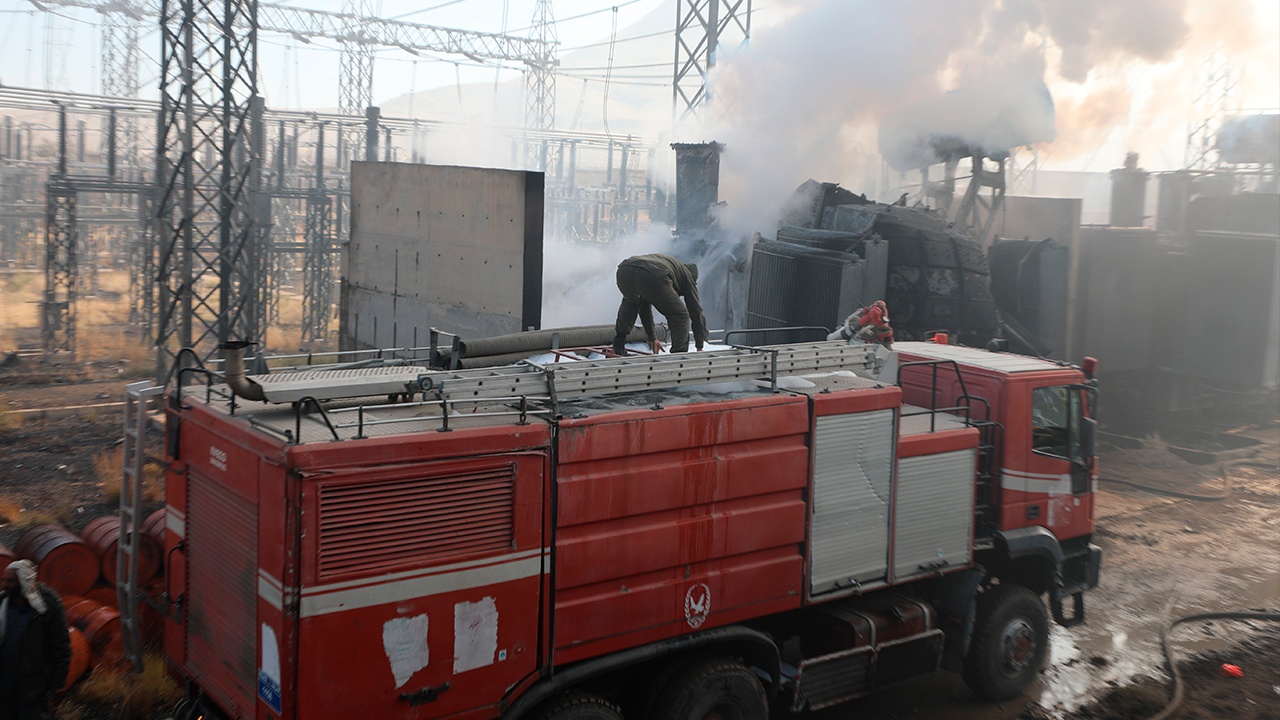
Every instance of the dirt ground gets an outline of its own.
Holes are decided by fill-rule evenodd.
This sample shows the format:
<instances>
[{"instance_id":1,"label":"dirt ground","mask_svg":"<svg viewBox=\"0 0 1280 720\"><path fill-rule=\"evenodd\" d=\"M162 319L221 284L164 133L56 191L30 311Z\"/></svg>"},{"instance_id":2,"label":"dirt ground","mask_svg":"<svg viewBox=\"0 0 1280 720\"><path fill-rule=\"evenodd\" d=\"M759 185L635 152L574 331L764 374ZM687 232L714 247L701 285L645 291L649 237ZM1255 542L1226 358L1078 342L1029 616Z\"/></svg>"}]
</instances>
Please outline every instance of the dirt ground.
<instances>
[{"instance_id":1,"label":"dirt ground","mask_svg":"<svg viewBox=\"0 0 1280 720\"><path fill-rule=\"evenodd\" d=\"M1049 661L1039 680L1022 699L995 705L976 701L956 676L945 674L911 681L858 702L815 714L821 720L861 718L944 718L994 720L1093 720L1148 717L1162 707L1170 692L1159 644L1159 631L1170 619L1190 613L1245 610L1280 611L1280 430L1275 426L1247 431L1263 442L1251 465L1229 467L1230 485L1226 500L1198 501L1166 496L1103 480L1097 498L1097 542L1104 549L1103 583L1087 596L1088 622L1077 628L1052 628ZM54 517L76 528L98 514L114 510L95 459L117 447L122 431L118 407L86 408L64 416L16 412L33 408L109 403L122 399L124 380L108 365L88 367L73 377L82 383L51 382L46 368L25 359L0 370L0 544L13 545L21 527L34 515ZM1222 621L1185 626L1172 635L1188 689L1182 718L1280 718L1280 623ZM1222 464L1192 465L1168 450L1158 439L1150 438L1139 449L1106 449L1101 460L1102 477L1128 480L1206 497L1223 493ZM1225 677L1218 672L1223 663L1240 666L1242 678Z\"/></svg>"}]
</instances>

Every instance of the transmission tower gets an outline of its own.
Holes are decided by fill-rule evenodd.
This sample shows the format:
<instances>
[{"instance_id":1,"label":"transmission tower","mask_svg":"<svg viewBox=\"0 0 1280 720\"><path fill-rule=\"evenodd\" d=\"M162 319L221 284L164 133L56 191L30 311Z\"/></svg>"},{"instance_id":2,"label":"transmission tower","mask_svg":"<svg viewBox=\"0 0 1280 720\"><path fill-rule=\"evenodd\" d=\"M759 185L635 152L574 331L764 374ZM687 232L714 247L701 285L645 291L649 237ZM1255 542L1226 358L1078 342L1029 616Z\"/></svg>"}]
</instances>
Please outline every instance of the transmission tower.
<instances>
[{"instance_id":1,"label":"transmission tower","mask_svg":"<svg viewBox=\"0 0 1280 720\"><path fill-rule=\"evenodd\" d=\"M557 53L558 36L550 0L538 0L533 17L531 38L534 42L536 57L528 62L526 104L526 128L540 130L552 130L555 123L555 69L558 64Z\"/></svg>"},{"instance_id":2,"label":"transmission tower","mask_svg":"<svg viewBox=\"0 0 1280 720\"><path fill-rule=\"evenodd\" d=\"M138 60L139 52L139 18L125 13L103 12L101 30L101 76L102 94L109 97L136 98L139 94Z\"/></svg>"},{"instance_id":3,"label":"transmission tower","mask_svg":"<svg viewBox=\"0 0 1280 720\"><path fill-rule=\"evenodd\" d=\"M678 0L677 8L673 86L673 120L677 128L690 116L699 114L702 107L713 103L713 93L708 76L716 64L722 47L731 46L735 51L749 43L750 30L751 0Z\"/></svg>"},{"instance_id":4,"label":"transmission tower","mask_svg":"<svg viewBox=\"0 0 1280 720\"><path fill-rule=\"evenodd\" d=\"M343 40L340 61L340 91L339 106L342 113L348 115L362 115L367 107L372 106L372 90L374 55L372 36L367 21L374 15L373 0L346 0L342 20L347 39Z\"/></svg>"},{"instance_id":5,"label":"transmission tower","mask_svg":"<svg viewBox=\"0 0 1280 720\"><path fill-rule=\"evenodd\" d=\"M255 229L261 179L261 99L257 94L257 0L163 0L161 10L161 107L156 160L160 199L155 209L159 228L157 265L159 300L156 320L157 368L159 378L169 379L179 348L192 347L201 359L212 355L216 344L234 339L261 340L259 270L263 261L262 234Z\"/></svg>"},{"instance_id":6,"label":"transmission tower","mask_svg":"<svg viewBox=\"0 0 1280 720\"><path fill-rule=\"evenodd\" d=\"M1210 57L1206 62L1206 82L1202 91L1194 101L1191 112L1192 122L1188 134L1185 159L1185 168L1193 170L1210 170L1218 164L1215 145L1218 131L1229 110L1229 104L1234 86L1230 64L1218 57Z\"/></svg>"}]
</instances>

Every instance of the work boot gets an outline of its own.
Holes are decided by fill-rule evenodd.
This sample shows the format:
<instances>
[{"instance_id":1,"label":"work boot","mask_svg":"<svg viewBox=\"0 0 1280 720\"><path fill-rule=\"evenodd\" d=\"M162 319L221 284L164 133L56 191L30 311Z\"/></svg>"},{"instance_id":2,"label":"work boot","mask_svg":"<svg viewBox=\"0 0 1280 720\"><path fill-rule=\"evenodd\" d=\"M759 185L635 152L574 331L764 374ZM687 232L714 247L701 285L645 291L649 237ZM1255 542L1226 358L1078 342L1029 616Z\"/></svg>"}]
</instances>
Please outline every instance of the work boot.
<instances>
[{"instance_id":1,"label":"work boot","mask_svg":"<svg viewBox=\"0 0 1280 720\"><path fill-rule=\"evenodd\" d=\"M625 345L626 338L623 336L615 336L612 345L612 349L615 355L621 357L627 356Z\"/></svg>"}]
</instances>

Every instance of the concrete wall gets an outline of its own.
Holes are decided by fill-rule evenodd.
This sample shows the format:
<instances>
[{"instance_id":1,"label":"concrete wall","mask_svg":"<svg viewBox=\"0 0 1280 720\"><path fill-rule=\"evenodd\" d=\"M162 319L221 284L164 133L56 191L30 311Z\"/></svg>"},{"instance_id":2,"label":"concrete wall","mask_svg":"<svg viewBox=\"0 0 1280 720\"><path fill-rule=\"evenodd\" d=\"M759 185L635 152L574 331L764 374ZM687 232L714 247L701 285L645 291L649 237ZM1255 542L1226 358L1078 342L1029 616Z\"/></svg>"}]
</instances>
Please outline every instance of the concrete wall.
<instances>
[{"instance_id":1,"label":"concrete wall","mask_svg":"<svg viewBox=\"0 0 1280 720\"><path fill-rule=\"evenodd\" d=\"M1055 354L1063 359L1079 362L1083 341L1081 322L1077 309L1082 306L1078 301L1081 280L1080 259L1080 244L1082 200L1077 198L1061 198L1006 196L1001 213L995 225L995 233L1001 238L1040 240L1051 238L1068 249L1069 265L1066 296L1063 300L1067 309L1065 350Z\"/></svg>"},{"instance_id":2,"label":"concrete wall","mask_svg":"<svg viewBox=\"0 0 1280 720\"><path fill-rule=\"evenodd\" d=\"M353 162L352 167L351 239L343 255L339 342L344 349L427 345L431 327L470 338L510 333L541 325L544 178L543 173L420 164Z\"/></svg>"}]
</instances>

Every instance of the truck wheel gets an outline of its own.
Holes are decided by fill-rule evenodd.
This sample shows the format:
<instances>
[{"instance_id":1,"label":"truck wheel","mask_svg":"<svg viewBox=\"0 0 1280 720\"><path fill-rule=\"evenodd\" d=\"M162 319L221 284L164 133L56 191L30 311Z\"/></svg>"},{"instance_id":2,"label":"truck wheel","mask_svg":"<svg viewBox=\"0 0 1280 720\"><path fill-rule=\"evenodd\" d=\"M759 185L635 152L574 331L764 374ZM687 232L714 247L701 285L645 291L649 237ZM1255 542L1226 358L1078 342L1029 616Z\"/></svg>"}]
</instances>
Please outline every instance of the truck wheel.
<instances>
[{"instance_id":1,"label":"truck wheel","mask_svg":"<svg viewBox=\"0 0 1280 720\"><path fill-rule=\"evenodd\" d=\"M652 718L656 720L768 720L768 707L766 695L760 682L752 672L741 663L725 659L712 659L691 664L675 676L669 686L661 691Z\"/></svg>"},{"instance_id":2,"label":"truck wheel","mask_svg":"<svg viewBox=\"0 0 1280 720\"><path fill-rule=\"evenodd\" d=\"M975 625L969 652L964 665L963 677L967 685L980 696L992 700L1003 700L1019 696L1040 670L1046 654L1048 635L1047 613L1040 597L1027 588L1019 585L1009 584L990 587L978 600Z\"/></svg>"},{"instance_id":3,"label":"truck wheel","mask_svg":"<svg viewBox=\"0 0 1280 720\"><path fill-rule=\"evenodd\" d=\"M621 709L597 695L579 692L570 692L551 702L537 716L539 720L623 720Z\"/></svg>"}]
</instances>

